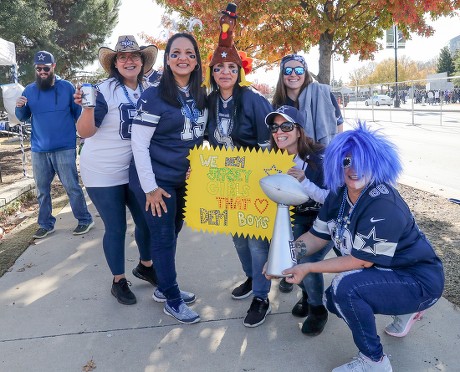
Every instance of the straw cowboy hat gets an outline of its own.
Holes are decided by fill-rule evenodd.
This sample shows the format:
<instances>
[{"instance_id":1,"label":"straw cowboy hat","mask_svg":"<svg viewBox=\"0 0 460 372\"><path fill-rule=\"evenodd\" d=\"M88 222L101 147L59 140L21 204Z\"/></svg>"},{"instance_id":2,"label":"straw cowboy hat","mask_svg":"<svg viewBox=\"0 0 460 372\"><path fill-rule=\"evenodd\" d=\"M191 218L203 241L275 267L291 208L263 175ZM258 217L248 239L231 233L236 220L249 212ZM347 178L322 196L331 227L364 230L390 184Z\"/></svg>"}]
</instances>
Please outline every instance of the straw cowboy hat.
<instances>
[{"instance_id":1,"label":"straw cowboy hat","mask_svg":"<svg viewBox=\"0 0 460 372\"><path fill-rule=\"evenodd\" d=\"M141 49L135 39L133 35L123 35L118 37L118 41L115 46L114 50L107 47L100 47L98 54L99 62L106 72L110 73L110 68L114 61L115 57L118 53L135 52L139 52L142 56L144 61L143 65L144 67L144 71L149 71L153 66L156 60L158 49L155 45L149 45Z\"/></svg>"}]
</instances>

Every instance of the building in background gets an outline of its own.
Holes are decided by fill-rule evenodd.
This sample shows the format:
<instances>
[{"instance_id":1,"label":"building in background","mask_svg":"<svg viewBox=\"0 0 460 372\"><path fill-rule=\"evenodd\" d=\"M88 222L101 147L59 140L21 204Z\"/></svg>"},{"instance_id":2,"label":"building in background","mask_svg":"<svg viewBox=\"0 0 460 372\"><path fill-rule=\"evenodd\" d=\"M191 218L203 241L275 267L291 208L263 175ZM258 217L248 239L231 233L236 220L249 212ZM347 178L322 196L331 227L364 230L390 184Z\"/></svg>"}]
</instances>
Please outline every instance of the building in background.
<instances>
[{"instance_id":1,"label":"building in background","mask_svg":"<svg viewBox=\"0 0 460 372\"><path fill-rule=\"evenodd\" d=\"M449 49L452 56L459 50L460 50L460 35L458 35L450 40L449 43Z\"/></svg>"}]
</instances>

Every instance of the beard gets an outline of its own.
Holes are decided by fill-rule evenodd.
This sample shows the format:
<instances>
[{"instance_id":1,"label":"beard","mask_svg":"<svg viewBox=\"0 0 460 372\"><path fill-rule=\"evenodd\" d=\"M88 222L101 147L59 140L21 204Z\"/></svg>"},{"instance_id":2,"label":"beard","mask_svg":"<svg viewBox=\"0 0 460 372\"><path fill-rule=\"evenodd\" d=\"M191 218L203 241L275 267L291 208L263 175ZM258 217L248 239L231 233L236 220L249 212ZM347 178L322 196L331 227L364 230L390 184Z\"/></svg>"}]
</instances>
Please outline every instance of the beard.
<instances>
[{"instance_id":1,"label":"beard","mask_svg":"<svg viewBox=\"0 0 460 372\"><path fill-rule=\"evenodd\" d=\"M44 79L39 76L37 72L36 77L36 83L40 90L47 90L51 88L53 84L55 75L53 71L50 71L49 75Z\"/></svg>"}]
</instances>

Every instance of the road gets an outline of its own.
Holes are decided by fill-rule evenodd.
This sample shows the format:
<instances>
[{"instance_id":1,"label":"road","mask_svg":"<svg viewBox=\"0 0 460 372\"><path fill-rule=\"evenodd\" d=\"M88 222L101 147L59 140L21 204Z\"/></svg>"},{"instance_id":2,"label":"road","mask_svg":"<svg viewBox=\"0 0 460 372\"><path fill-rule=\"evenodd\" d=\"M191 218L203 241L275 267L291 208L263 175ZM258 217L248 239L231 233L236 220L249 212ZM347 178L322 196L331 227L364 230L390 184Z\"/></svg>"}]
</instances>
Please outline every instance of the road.
<instances>
[{"instance_id":1,"label":"road","mask_svg":"<svg viewBox=\"0 0 460 372\"><path fill-rule=\"evenodd\" d=\"M444 105L442 114L439 106L430 106L414 105L415 109L421 111L414 111L414 126L412 122L411 101L401 109L395 109L391 107L377 107L373 110L365 106L363 102L351 102L343 112L346 121L344 129L350 129L357 119L366 120L374 128L382 128L383 132L397 145L400 150L404 168L403 175L400 180L401 183L448 198L455 198L460 199L460 172L459 168L460 156L460 104Z\"/></svg>"}]
</instances>

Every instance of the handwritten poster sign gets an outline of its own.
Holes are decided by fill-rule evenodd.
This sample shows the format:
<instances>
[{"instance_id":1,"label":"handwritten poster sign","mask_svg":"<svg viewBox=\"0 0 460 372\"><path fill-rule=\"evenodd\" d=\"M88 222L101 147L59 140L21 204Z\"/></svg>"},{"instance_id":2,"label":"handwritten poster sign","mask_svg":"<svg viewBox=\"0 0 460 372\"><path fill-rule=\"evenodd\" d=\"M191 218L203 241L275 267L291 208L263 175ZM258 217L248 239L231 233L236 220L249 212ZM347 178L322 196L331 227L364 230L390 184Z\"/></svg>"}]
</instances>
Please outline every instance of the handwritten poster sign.
<instances>
[{"instance_id":1,"label":"handwritten poster sign","mask_svg":"<svg viewBox=\"0 0 460 372\"><path fill-rule=\"evenodd\" d=\"M257 150L233 150L202 148L194 148L190 153L189 158L192 171L187 184L185 216L185 222L189 227L206 232L239 234L271 239L276 212L276 203L272 202L264 193L259 184L259 180L268 175L278 173L284 173L294 165L292 157L286 153Z\"/></svg>"}]
</instances>

